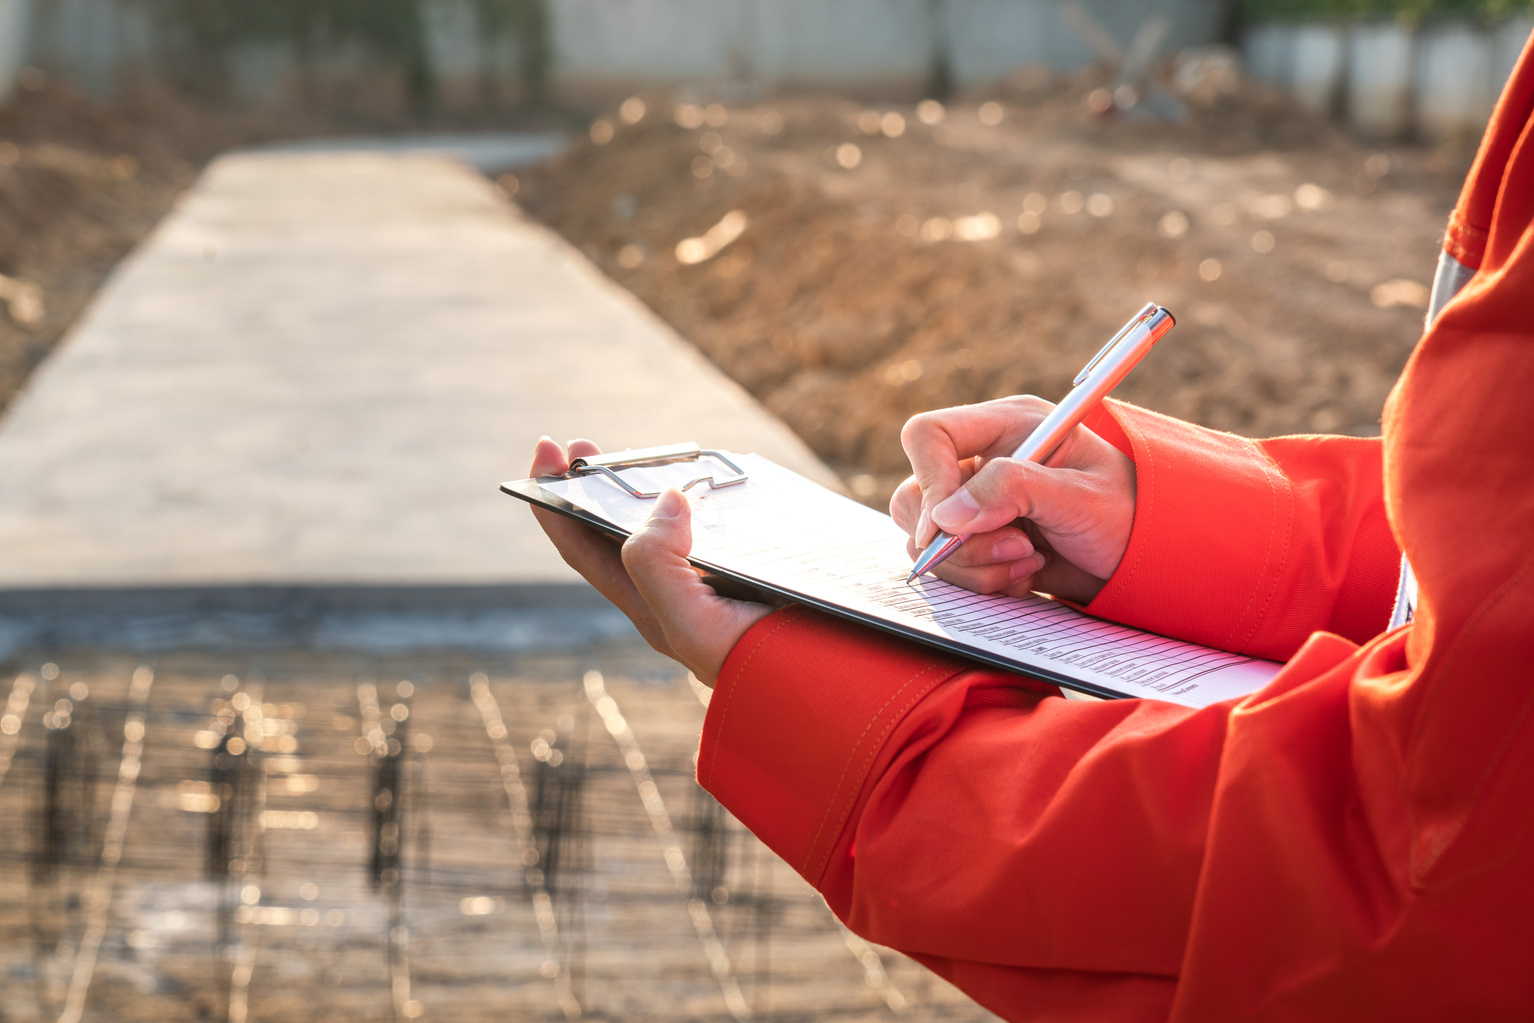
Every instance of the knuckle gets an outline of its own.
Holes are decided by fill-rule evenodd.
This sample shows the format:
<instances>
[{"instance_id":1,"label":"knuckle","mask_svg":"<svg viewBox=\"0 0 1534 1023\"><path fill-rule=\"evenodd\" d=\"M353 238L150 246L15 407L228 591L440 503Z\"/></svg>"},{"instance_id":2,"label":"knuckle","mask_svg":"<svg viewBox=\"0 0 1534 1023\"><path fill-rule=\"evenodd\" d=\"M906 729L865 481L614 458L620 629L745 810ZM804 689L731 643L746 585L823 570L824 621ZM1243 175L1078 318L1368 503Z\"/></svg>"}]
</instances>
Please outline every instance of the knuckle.
<instances>
[{"instance_id":1,"label":"knuckle","mask_svg":"<svg viewBox=\"0 0 1534 1023\"><path fill-rule=\"evenodd\" d=\"M978 499L982 494L989 495L1008 490L1019 478L1019 468L1016 460L1006 457L989 459L965 485Z\"/></svg>"},{"instance_id":2,"label":"knuckle","mask_svg":"<svg viewBox=\"0 0 1534 1023\"><path fill-rule=\"evenodd\" d=\"M1014 411L1030 417L1036 417L1041 418L1047 415L1054 407L1052 403L1036 395L1030 394L1016 395L1012 400Z\"/></svg>"},{"instance_id":3,"label":"knuckle","mask_svg":"<svg viewBox=\"0 0 1534 1023\"><path fill-rule=\"evenodd\" d=\"M994 567L989 568L981 567L955 566L945 571L946 565L940 567L936 574L943 579L973 592L983 594L995 592L1003 582Z\"/></svg>"},{"instance_id":4,"label":"knuckle","mask_svg":"<svg viewBox=\"0 0 1534 1023\"><path fill-rule=\"evenodd\" d=\"M1031 464L1008 458L997 458L987 463L966 486L982 507L1001 509L1016 513L1030 504L1028 496Z\"/></svg>"},{"instance_id":5,"label":"knuckle","mask_svg":"<svg viewBox=\"0 0 1534 1023\"><path fill-rule=\"evenodd\" d=\"M940 423L940 413L930 411L917 414L909 418L902 427L900 434L902 444L907 445L918 441L933 433Z\"/></svg>"},{"instance_id":6,"label":"knuckle","mask_svg":"<svg viewBox=\"0 0 1534 1023\"><path fill-rule=\"evenodd\" d=\"M655 564L661 554L661 549L657 539L650 531L641 529L630 536L623 544L621 550L622 561L626 568L641 570Z\"/></svg>"},{"instance_id":7,"label":"knuckle","mask_svg":"<svg viewBox=\"0 0 1534 1023\"><path fill-rule=\"evenodd\" d=\"M948 562L953 564L953 570L959 572L983 569L992 563L988 551L984 553L971 549L976 545L967 542L961 549L949 558Z\"/></svg>"},{"instance_id":8,"label":"knuckle","mask_svg":"<svg viewBox=\"0 0 1534 1023\"><path fill-rule=\"evenodd\" d=\"M1025 485L1033 473L1035 464L1026 460L1008 457L994 460L986 467L992 471L991 479L999 484L1010 488Z\"/></svg>"},{"instance_id":9,"label":"knuckle","mask_svg":"<svg viewBox=\"0 0 1534 1023\"><path fill-rule=\"evenodd\" d=\"M951 432L957 423L967 412L971 411L972 406L957 406L918 413L907 420L901 431L902 440L922 440L937 434Z\"/></svg>"}]
</instances>

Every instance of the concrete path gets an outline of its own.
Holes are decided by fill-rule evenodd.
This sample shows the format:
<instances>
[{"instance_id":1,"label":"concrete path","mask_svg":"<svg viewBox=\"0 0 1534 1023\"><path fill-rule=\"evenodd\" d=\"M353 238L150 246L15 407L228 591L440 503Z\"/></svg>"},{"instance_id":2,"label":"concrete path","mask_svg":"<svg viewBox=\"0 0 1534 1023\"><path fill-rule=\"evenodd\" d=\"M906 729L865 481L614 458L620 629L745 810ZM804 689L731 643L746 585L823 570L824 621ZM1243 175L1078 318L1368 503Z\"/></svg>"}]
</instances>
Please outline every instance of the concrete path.
<instances>
[{"instance_id":1,"label":"concrete path","mask_svg":"<svg viewBox=\"0 0 1534 1023\"><path fill-rule=\"evenodd\" d=\"M442 156L359 152L266 152L217 160L167 222L117 270L75 330L37 373L0 426L0 595L94 591L215 590L219 588L522 587L573 582L520 503L496 492L499 480L524 475L535 438L588 436L609 448L688 440L764 454L824 481L833 476L785 427L563 241L525 218L467 165Z\"/></svg>"},{"instance_id":2,"label":"concrete path","mask_svg":"<svg viewBox=\"0 0 1534 1023\"><path fill-rule=\"evenodd\" d=\"M492 175L538 162L556 154L567 145L566 135L555 131L539 132L493 133L442 133L303 140L274 144L261 150L270 153L358 153L428 155L447 157L469 164L481 172Z\"/></svg>"}]
</instances>

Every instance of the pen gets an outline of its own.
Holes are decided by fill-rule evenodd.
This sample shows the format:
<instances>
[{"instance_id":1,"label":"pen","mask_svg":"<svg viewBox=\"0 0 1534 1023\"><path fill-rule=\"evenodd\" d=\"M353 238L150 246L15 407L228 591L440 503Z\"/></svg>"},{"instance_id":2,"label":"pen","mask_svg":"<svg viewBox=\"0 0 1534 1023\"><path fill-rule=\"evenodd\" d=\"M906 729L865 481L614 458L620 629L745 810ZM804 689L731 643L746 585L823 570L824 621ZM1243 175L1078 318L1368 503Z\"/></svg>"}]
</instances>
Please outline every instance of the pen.
<instances>
[{"instance_id":1,"label":"pen","mask_svg":"<svg viewBox=\"0 0 1534 1023\"><path fill-rule=\"evenodd\" d=\"M1044 462L1069 432L1077 426L1176 323L1170 312L1154 303L1147 303L1087 364L1073 381L1073 389L1035 428L1011 455L1012 459ZM940 530L915 561L907 580L908 584L921 575L932 570L968 539L969 534L954 536Z\"/></svg>"}]
</instances>

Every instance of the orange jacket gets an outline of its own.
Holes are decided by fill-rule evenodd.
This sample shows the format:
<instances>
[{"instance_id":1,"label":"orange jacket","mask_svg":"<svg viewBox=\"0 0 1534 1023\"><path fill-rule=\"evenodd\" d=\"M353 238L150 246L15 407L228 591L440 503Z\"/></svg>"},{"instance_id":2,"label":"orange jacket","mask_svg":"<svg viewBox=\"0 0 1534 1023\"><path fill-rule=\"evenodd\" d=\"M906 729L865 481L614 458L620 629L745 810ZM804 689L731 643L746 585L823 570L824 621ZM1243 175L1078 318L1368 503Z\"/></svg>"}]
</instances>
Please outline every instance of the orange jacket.
<instances>
[{"instance_id":1,"label":"orange jacket","mask_svg":"<svg viewBox=\"0 0 1534 1023\"><path fill-rule=\"evenodd\" d=\"M1084 703L1051 698L1049 687L920 649L798 608L776 612L751 630L729 656L706 716L698 780L820 890L854 931L912 954L1008 1020L1410 1020L1534 1019L1534 484L1534 60L1528 47L1500 104L1450 229L1449 251L1479 272L1419 344L1385 409L1383 441L1301 436L1254 443L1116 404L1096 424L1134 455L1140 487L1133 536L1121 567L1089 611L1199 641L1288 660L1284 671L1257 695L1197 710L1151 701ZM1415 622L1386 634L1400 542L1421 585Z\"/></svg>"}]
</instances>

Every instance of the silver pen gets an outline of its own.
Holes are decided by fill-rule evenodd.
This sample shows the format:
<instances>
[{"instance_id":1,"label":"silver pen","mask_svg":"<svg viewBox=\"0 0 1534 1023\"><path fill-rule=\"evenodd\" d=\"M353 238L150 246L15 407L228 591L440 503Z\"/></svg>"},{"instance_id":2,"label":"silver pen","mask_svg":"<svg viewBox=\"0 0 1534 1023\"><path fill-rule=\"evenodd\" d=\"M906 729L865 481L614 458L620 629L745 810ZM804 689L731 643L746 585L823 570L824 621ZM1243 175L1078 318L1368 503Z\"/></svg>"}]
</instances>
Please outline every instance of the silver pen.
<instances>
[{"instance_id":1,"label":"silver pen","mask_svg":"<svg viewBox=\"0 0 1534 1023\"><path fill-rule=\"evenodd\" d=\"M1073 381L1073 389L1035 428L1011 455L1013 459L1043 462L1052 454L1069 432L1077 426L1175 324L1172 313L1154 303L1147 303L1087 364ZM915 562L906 583L932 570L969 539L969 534L953 536L940 529Z\"/></svg>"}]
</instances>

